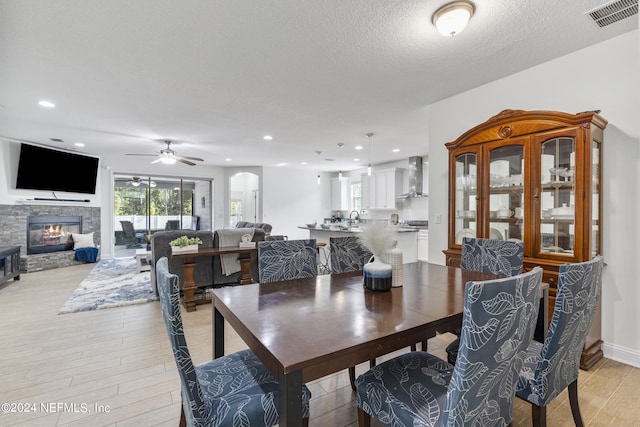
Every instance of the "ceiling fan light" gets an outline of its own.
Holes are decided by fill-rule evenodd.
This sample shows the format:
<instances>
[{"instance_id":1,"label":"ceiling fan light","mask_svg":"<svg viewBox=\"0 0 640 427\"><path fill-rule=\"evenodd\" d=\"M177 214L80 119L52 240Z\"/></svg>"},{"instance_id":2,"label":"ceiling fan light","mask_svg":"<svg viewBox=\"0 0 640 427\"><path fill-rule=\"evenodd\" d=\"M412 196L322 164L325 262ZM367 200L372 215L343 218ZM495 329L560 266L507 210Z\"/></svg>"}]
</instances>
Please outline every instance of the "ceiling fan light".
<instances>
[{"instance_id":1,"label":"ceiling fan light","mask_svg":"<svg viewBox=\"0 0 640 427\"><path fill-rule=\"evenodd\" d=\"M165 153L164 152L162 156L160 159L161 163L169 165L175 164L176 162L176 158Z\"/></svg>"},{"instance_id":2,"label":"ceiling fan light","mask_svg":"<svg viewBox=\"0 0 640 427\"><path fill-rule=\"evenodd\" d=\"M135 187L141 186L139 185L142 184L138 181L131 181L131 185Z\"/></svg>"},{"instance_id":3,"label":"ceiling fan light","mask_svg":"<svg viewBox=\"0 0 640 427\"><path fill-rule=\"evenodd\" d=\"M474 12L474 8L471 3L464 1L460 1L456 2L450 3L440 8L433 16L433 23L441 34L445 36L454 36L460 33L465 28Z\"/></svg>"}]
</instances>

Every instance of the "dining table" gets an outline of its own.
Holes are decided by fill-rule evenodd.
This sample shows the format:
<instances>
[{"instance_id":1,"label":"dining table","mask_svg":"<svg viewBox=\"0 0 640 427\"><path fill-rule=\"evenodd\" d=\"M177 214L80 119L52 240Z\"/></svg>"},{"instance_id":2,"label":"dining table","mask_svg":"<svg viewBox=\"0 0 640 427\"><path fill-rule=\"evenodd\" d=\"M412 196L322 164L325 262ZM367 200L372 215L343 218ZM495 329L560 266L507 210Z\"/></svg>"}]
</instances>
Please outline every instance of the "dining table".
<instances>
[{"instance_id":1,"label":"dining table","mask_svg":"<svg viewBox=\"0 0 640 427\"><path fill-rule=\"evenodd\" d=\"M213 333L213 354L216 358L224 355L224 323L228 323L280 383L280 426L300 426L302 422L302 384L325 376L427 340L439 333L449 332L462 326L465 284L470 281L492 280L500 276L424 262L403 264L403 285L387 291L371 291L363 287L362 271L277 282L212 289Z\"/></svg>"}]
</instances>

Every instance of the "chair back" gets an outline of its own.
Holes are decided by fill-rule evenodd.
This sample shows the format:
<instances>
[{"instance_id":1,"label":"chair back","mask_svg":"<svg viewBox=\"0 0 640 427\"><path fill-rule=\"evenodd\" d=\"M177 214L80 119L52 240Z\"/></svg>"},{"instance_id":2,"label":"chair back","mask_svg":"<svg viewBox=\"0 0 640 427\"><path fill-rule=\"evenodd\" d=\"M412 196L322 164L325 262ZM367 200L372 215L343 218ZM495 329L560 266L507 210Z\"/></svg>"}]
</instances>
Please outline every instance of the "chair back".
<instances>
[{"instance_id":1,"label":"chair back","mask_svg":"<svg viewBox=\"0 0 640 427\"><path fill-rule=\"evenodd\" d=\"M135 238L135 230L132 222L127 220L122 220L120 221L124 237L129 238Z\"/></svg>"},{"instance_id":2,"label":"chair back","mask_svg":"<svg viewBox=\"0 0 640 427\"><path fill-rule=\"evenodd\" d=\"M205 425L209 418L209 407L203 395L189 351L184 334L180 305L180 289L178 276L168 272L168 260L165 256L158 260L156 265L157 285L162 312L181 382L182 397L184 413L187 420L187 425Z\"/></svg>"},{"instance_id":3,"label":"chair back","mask_svg":"<svg viewBox=\"0 0 640 427\"><path fill-rule=\"evenodd\" d=\"M537 400L536 406L545 406L578 378L580 358L585 340L593 321L601 292L602 280L603 256L598 256L590 261L579 263L567 264L560 266L556 300L551 323L534 373L522 373L518 386L518 391L526 387L526 377L532 378L530 396Z\"/></svg>"},{"instance_id":4,"label":"chair back","mask_svg":"<svg viewBox=\"0 0 640 427\"><path fill-rule=\"evenodd\" d=\"M462 247L461 268L464 269L506 276L513 276L521 273L523 265L524 246L522 241L488 239L478 238L468 238L463 238Z\"/></svg>"},{"instance_id":5,"label":"chair back","mask_svg":"<svg viewBox=\"0 0 640 427\"><path fill-rule=\"evenodd\" d=\"M447 399L443 415L442 425L485 425L483 419L490 418L494 421L490 425L509 425L513 418L513 404L518 376L526 355L526 350L532 338L538 313L542 272L539 266L529 272L507 278L478 282L467 282L465 290L463 324L458 357L447 392Z\"/></svg>"},{"instance_id":6,"label":"chair back","mask_svg":"<svg viewBox=\"0 0 640 427\"><path fill-rule=\"evenodd\" d=\"M348 236L344 237L330 237L330 253L331 273L334 274L363 270L364 264L366 264L372 256L372 253L360 243L359 239L355 236Z\"/></svg>"},{"instance_id":7,"label":"chair back","mask_svg":"<svg viewBox=\"0 0 640 427\"><path fill-rule=\"evenodd\" d=\"M317 276L316 239L307 239L305 240L279 240L258 242L258 264L260 283L266 283L287 280L313 277Z\"/></svg>"}]
</instances>

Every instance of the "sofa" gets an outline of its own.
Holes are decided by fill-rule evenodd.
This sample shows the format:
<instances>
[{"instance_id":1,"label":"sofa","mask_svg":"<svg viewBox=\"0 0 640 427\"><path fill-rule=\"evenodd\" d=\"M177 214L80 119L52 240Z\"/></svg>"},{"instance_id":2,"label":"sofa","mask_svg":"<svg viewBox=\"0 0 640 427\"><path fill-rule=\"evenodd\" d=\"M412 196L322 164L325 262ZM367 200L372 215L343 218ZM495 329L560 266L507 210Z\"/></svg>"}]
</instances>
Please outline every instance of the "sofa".
<instances>
[{"instance_id":1,"label":"sofa","mask_svg":"<svg viewBox=\"0 0 640 427\"><path fill-rule=\"evenodd\" d=\"M204 242L199 247L210 248L219 247L219 239L218 232L199 230L182 229L180 230L161 231L151 234L151 253L149 263L151 267L151 284L157 295L157 286L155 270L155 264L161 257L166 256L169 262L169 271L179 276L180 284L184 284L184 272L182 260L170 258L171 249L169 242L181 236L198 237ZM196 264L194 272L194 281L199 289L216 286L238 284L240 272L234 273L227 276L222 273L220 256L204 257L196 257ZM251 258L250 270L252 278L255 282L259 281L257 254L250 254ZM253 242L265 241L265 231L259 227L254 229L246 229L248 234L253 231Z\"/></svg>"},{"instance_id":2,"label":"sofa","mask_svg":"<svg viewBox=\"0 0 640 427\"><path fill-rule=\"evenodd\" d=\"M236 223L236 228L253 228L260 229L264 230L265 234L265 236L269 236L271 233L272 229L272 225L267 223L256 223L244 221L240 221Z\"/></svg>"}]
</instances>

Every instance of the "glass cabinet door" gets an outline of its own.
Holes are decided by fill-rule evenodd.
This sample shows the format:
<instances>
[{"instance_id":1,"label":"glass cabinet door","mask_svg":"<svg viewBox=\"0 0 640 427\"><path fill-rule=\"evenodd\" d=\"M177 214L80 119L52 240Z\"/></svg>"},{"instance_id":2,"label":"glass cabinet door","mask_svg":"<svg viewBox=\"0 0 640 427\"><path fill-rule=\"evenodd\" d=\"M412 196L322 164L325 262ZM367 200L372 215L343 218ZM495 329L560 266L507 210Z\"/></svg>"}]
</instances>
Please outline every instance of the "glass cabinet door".
<instances>
[{"instance_id":1,"label":"glass cabinet door","mask_svg":"<svg viewBox=\"0 0 640 427\"><path fill-rule=\"evenodd\" d=\"M454 204L455 224L455 244L461 244L463 237L476 237L477 230L476 223L476 213L478 185L478 178L477 169L478 159L476 153L466 153L456 156L455 161L455 199Z\"/></svg>"},{"instance_id":2,"label":"glass cabinet door","mask_svg":"<svg viewBox=\"0 0 640 427\"><path fill-rule=\"evenodd\" d=\"M539 200L540 212L538 253L545 254L555 254L561 256L573 257L574 252L576 221L576 190L575 186L576 156L575 136L562 136L545 140L541 145L541 157L539 175L541 182Z\"/></svg>"},{"instance_id":3,"label":"glass cabinet door","mask_svg":"<svg viewBox=\"0 0 640 427\"><path fill-rule=\"evenodd\" d=\"M525 202L524 195L525 176L524 145L514 144L493 149L489 151L489 193L488 214L488 222L489 229L484 232L490 239L504 240L508 239L515 240L524 240Z\"/></svg>"}]
</instances>

